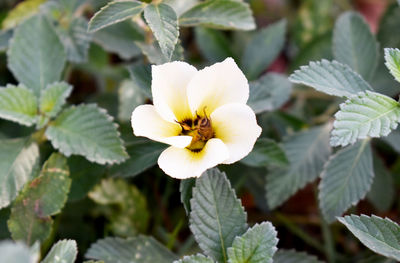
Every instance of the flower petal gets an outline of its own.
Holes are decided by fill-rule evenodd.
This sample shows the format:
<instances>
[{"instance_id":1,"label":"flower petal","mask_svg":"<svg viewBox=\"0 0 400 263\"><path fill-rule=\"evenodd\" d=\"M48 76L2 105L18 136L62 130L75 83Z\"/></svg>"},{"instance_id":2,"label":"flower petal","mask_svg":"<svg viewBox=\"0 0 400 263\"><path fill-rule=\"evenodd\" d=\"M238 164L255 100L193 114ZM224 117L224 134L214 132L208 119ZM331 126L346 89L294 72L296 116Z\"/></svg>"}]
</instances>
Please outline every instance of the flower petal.
<instances>
[{"instance_id":1,"label":"flower petal","mask_svg":"<svg viewBox=\"0 0 400 263\"><path fill-rule=\"evenodd\" d=\"M229 164L237 161L243 158L250 153L257 139L260 135L262 130L260 126L258 126L255 114L249 106L242 104L235 103L224 105L216 109L211 115L212 126L214 130L215 137L221 139L228 148L229 152L229 158L223 162Z\"/></svg>"},{"instance_id":2,"label":"flower petal","mask_svg":"<svg viewBox=\"0 0 400 263\"><path fill-rule=\"evenodd\" d=\"M182 121L187 118L191 118L192 116L189 106L186 92L188 83L197 72L196 68L184 62L177 61L168 63L160 65L152 65L152 90L153 102L158 112L165 120L172 121Z\"/></svg>"},{"instance_id":3,"label":"flower petal","mask_svg":"<svg viewBox=\"0 0 400 263\"><path fill-rule=\"evenodd\" d=\"M182 129L180 125L176 123L169 122L163 119L158 113L153 105L143 105L136 107L132 114L131 118L131 122L134 133L137 136L143 136L153 140L172 145L176 147L183 148L187 146L191 143L192 137L190 136L179 136Z\"/></svg>"},{"instance_id":4,"label":"flower petal","mask_svg":"<svg viewBox=\"0 0 400 263\"><path fill-rule=\"evenodd\" d=\"M158 163L160 167L165 173L174 178L183 179L193 177L199 177L204 171L221 163L229 157L229 153L227 148L221 140L214 138L208 141L203 149L198 153L190 151L186 148L182 149L174 147L170 147L163 151L158 159Z\"/></svg>"},{"instance_id":5,"label":"flower petal","mask_svg":"<svg viewBox=\"0 0 400 263\"><path fill-rule=\"evenodd\" d=\"M197 111L200 115L205 107L208 115L220 106L230 103L240 103L244 104L247 102L249 95L249 87L247 79L232 58L226 58L223 62L217 63L211 66L198 71L189 83L187 92L188 96L189 104L193 114Z\"/></svg>"}]
</instances>

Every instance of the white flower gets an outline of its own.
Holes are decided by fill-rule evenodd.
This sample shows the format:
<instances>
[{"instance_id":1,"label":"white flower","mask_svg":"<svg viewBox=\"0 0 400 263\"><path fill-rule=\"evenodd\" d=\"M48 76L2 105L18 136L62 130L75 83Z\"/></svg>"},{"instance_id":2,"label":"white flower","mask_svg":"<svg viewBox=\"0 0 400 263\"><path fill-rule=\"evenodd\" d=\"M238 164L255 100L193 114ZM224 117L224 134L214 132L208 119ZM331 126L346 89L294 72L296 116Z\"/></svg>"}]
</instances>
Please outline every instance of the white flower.
<instances>
[{"instance_id":1,"label":"white flower","mask_svg":"<svg viewBox=\"0 0 400 263\"><path fill-rule=\"evenodd\" d=\"M231 164L245 157L252 149L261 132L261 128L257 124L255 114L251 108L246 105L249 95L249 86L246 78L232 58L228 58L224 61L198 71L192 66L184 62L172 62L152 67L152 85L153 105L140 105L133 111L131 121L135 136L142 136L171 145L159 155L158 164L163 171L172 177L182 179L193 177L198 177L206 170L220 164Z\"/></svg>"}]
</instances>

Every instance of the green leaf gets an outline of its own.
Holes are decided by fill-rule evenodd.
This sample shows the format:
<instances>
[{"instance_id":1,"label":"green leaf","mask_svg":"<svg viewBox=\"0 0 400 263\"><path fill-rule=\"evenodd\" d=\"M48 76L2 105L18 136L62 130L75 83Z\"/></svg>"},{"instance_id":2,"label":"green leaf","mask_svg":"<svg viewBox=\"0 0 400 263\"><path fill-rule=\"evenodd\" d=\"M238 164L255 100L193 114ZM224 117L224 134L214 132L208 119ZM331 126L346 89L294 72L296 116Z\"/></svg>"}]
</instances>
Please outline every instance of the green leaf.
<instances>
[{"instance_id":1,"label":"green leaf","mask_svg":"<svg viewBox=\"0 0 400 263\"><path fill-rule=\"evenodd\" d=\"M228 248L228 255L230 263L256 263L258 262L271 263L273 262L272 258L277 249L276 245L278 242L277 233L275 229L271 223L267 222L263 222L254 226L246 231L246 233L241 236L236 237L233 243L232 247Z\"/></svg>"},{"instance_id":2,"label":"green leaf","mask_svg":"<svg viewBox=\"0 0 400 263\"><path fill-rule=\"evenodd\" d=\"M101 164L109 163L109 164L122 162L128 157L122 144L116 124L112 122L112 117L107 114L106 111L93 104L70 107L63 111L51 125L47 129L45 134L55 148L59 150L68 157L72 154L81 155L88 159L89 161Z\"/></svg>"},{"instance_id":3,"label":"green leaf","mask_svg":"<svg viewBox=\"0 0 400 263\"><path fill-rule=\"evenodd\" d=\"M64 68L66 57L62 44L53 27L45 17L41 16L34 16L23 23L16 29L8 51L8 66L18 81L33 91L39 98L41 90L47 87L47 85L60 80L61 74Z\"/></svg>"},{"instance_id":4,"label":"green leaf","mask_svg":"<svg viewBox=\"0 0 400 263\"><path fill-rule=\"evenodd\" d=\"M27 126L31 126L36 123L37 119L37 100L35 96L32 91L28 89L23 85L15 86L9 85L5 88L0 88L0 118L16 122L23 125Z\"/></svg>"},{"instance_id":5,"label":"green leaf","mask_svg":"<svg viewBox=\"0 0 400 263\"><path fill-rule=\"evenodd\" d=\"M180 198L185 210L187 215L189 214L191 209L190 206L190 200L192 197L192 190L195 185L196 180L193 178L187 178L189 179L184 179L180 181L180 185L179 190L181 194Z\"/></svg>"},{"instance_id":6,"label":"green leaf","mask_svg":"<svg viewBox=\"0 0 400 263\"><path fill-rule=\"evenodd\" d=\"M99 260L103 260L106 262L131 263L143 263L172 262L178 258L165 247L157 241L151 237L138 235L137 237L125 239L117 238L110 238L110 237L100 240L93 244L91 246L85 255L86 258Z\"/></svg>"},{"instance_id":7,"label":"green leaf","mask_svg":"<svg viewBox=\"0 0 400 263\"><path fill-rule=\"evenodd\" d=\"M8 29L16 27L19 24L23 21L37 13L39 10L39 6L47 0L27 0L25 1L20 3L12 10L8 13L7 17L3 20L2 24L2 28L4 29Z\"/></svg>"},{"instance_id":8,"label":"green leaf","mask_svg":"<svg viewBox=\"0 0 400 263\"><path fill-rule=\"evenodd\" d=\"M193 196L191 200L190 224L190 228L197 242L202 250L208 255L221 262L227 262L227 248L231 246L235 237L243 234L247 228L247 215L244 210L239 199L237 199L235 192L232 188L225 174L220 172L216 169L211 169L206 172L196 180L196 185L193 189Z\"/></svg>"},{"instance_id":9,"label":"green leaf","mask_svg":"<svg viewBox=\"0 0 400 263\"><path fill-rule=\"evenodd\" d=\"M146 21L153 33L158 42L162 52L168 61L171 59L177 43L178 43L179 31L177 17L175 12L170 6L160 3L162 4L149 4L144 10L144 17Z\"/></svg>"},{"instance_id":10,"label":"green leaf","mask_svg":"<svg viewBox=\"0 0 400 263\"><path fill-rule=\"evenodd\" d=\"M162 2L172 7L177 15L178 17L185 12L194 6L199 3L199 0L188 0L184 1L178 0L163 0Z\"/></svg>"},{"instance_id":11,"label":"green leaf","mask_svg":"<svg viewBox=\"0 0 400 263\"><path fill-rule=\"evenodd\" d=\"M349 97L362 91L373 90L370 86L359 74L355 72L348 66L335 61L331 62L323 59L323 60L316 62L312 62L307 66L301 66L300 70L296 70L289 78L291 82L308 86L310 86L319 91L332 95L342 97Z\"/></svg>"},{"instance_id":12,"label":"green leaf","mask_svg":"<svg viewBox=\"0 0 400 263\"><path fill-rule=\"evenodd\" d=\"M277 57L281 51L283 47L285 42L286 28L287 25L286 20L282 20L258 31L247 46L243 55L242 60L241 67L244 71L245 75L251 80L257 78Z\"/></svg>"},{"instance_id":13,"label":"green leaf","mask_svg":"<svg viewBox=\"0 0 400 263\"><path fill-rule=\"evenodd\" d=\"M400 261L400 226L388 218L384 219L373 215L371 217L364 215L359 216L353 215L342 217L337 219L348 228L363 244L376 253Z\"/></svg>"},{"instance_id":14,"label":"green leaf","mask_svg":"<svg viewBox=\"0 0 400 263\"><path fill-rule=\"evenodd\" d=\"M55 245L53 245L50 251L41 263L52 263L56 262L67 263L74 263L78 252L76 242L73 240L60 240L62 241L58 241Z\"/></svg>"},{"instance_id":15,"label":"green leaf","mask_svg":"<svg viewBox=\"0 0 400 263\"><path fill-rule=\"evenodd\" d=\"M340 16L336 22L333 37L333 51L335 59L340 62L348 65L365 79L372 79L378 62L379 54L378 50L379 46L367 23L360 14L353 12L346 12Z\"/></svg>"},{"instance_id":16,"label":"green leaf","mask_svg":"<svg viewBox=\"0 0 400 263\"><path fill-rule=\"evenodd\" d=\"M383 137L382 139L387 143L398 153L400 153L400 144L398 143L400 140L400 130L398 129L390 133L387 137Z\"/></svg>"},{"instance_id":17,"label":"green leaf","mask_svg":"<svg viewBox=\"0 0 400 263\"><path fill-rule=\"evenodd\" d=\"M322 263L324 262L318 260L316 256L308 255L307 253L303 252L298 252L294 250L290 250L280 249L275 253L273 260L274 263Z\"/></svg>"},{"instance_id":18,"label":"green leaf","mask_svg":"<svg viewBox=\"0 0 400 263\"><path fill-rule=\"evenodd\" d=\"M64 82L56 82L48 85L46 89L42 90L39 105L40 112L50 117L55 117L60 111L66 102L66 100L71 94L73 87L68 84Z\"/></svg>"},{"instance_id":19,"label":"green leaf","mask_svg":"<svg viewBox=\"0 0 400 263\"><path fill-rule=\"evenodd\" d=\"M140 15L144 8L145 8L146 4L138 1L132 0L125 0L121 1L114 1L109 3L105 6L93 16L89 23L88 32L94 32L103 28L123 21L134 17Z\"/></svg>"},{"instance_id":20,"label":"green leaf","mask_svg":"<svg viewBox=\"0 0 400 263\"><path fill-rule=\"evenodd\" d=\"M181 46L179 40L175 47L174 52L171 57L173 58L167 59L162 52L160 47L158 44L158 42L154 41L153 43L147 44L143 42L135 42L136 45L140 48L142 52L147 58L151 64L155 64L157 65L166 63L172 61L183 61L184 59L183 53L184 51L182 46Z\"/></svg>"},{"instance_id":21,"label":"green leaf","mask_svg":"<svg viewBox=\"0 0 400 263\"><path fill-rule=\"evenodd\" d=\"M284 151L274 140L266 138L259 138L255 144L252 152L240 161L243 163L250 166L256 167L279 166L285 166L289 164L289 162Z\"/></svg>"},{"instance_id":22,"label":"green leaf","mask_svg":"<svg viewBox=\"0 0 400 263\"><path fill-rule=\"evenodd\" d=\"M184 255L183 259L176 261L172 262L175 263L214 263L214 261L210 258L200 254L195 254L197 255L185 256Z\"/></svg>"},{"instance_id":23,"label":"green leaf","mask_svg":"<svg viewBox=\"0 0 400 263\"><path fill-rule=\"evenodd\" d=\"M148 98L152 98L151 85L152 78L151 71L151 66L149 65L144 65L140 64L138 65L132 65L128 67L127 68L130 74L130 76L132 80L143 92L147 97Z\"/></svg>"},{"instance_id":24,"label":"green leaf","mask_svg":"<svg viewBox=\"0 0 400 263\"><path fill-rule=\"evenodd\" d=\"M326 126L318 127L302 132L297 133L285 139L282 146L290 163L290 166L286 168L276 169L272 170L267 176L266 193L268 206L272 209L282 204L300 189L301 189L308 183L313 181L318 177L331 153L331 148L329 144L329 131L330 127L327 124Z\"/></svg>"},{"instance_id":25,"label":"green leaf","mask_svg":"<svg viewBox=\"0 0 400 263\"><path fill-rule=\"evenodd\" d=\"M252 30L256 27L252 12L248 4L241 1L233 0L208 0L198 4L181 15L179 21L179 26L196 26L200 25L220 29L245 30Z\"/></svg>"},{"instance_id":26,"label":"green leaf","mask_svg":"<svg viewBox=\"0 0 400 263\"><path fill-rule=\"evenodd\" d=\"M198 47L205 58L210 62L215 63L223 60L228 57L233 57L234 55L230 47L230 43L227 37L221 31L209 28L201 27L200 26L194 28L196 42Z\"/></svg>"},{"instance_id":27,"label":"green leaf","mask_svg":"<svg viewBox=\"0 0 400 263\"><path fill-rule=\"evenodd\" d=\"M12 139L0 140L1 149L0 154L0 208L8 206L16 197L18 192L26 183L32 179L36 171L39 161L39 149L37 144L32 142L29 138L23 138L21 139Z\"/></svg>"},{"instance_id":28,"label":"green leaf","mask_svg":"<svg viewBox=\"0 0 400 263\"><path fill-rule=\"evenodd\" d=\"M6 240L7 241L4 241L0 242L0 249L1 257L3 262L12 263L33 263L38 261L38 257L32 254L30 250L26 245L21 242L14 243L14 242Z\"/></svg>"},{"instance_id":29,"label":"green leaf","mask_svg":"<svg viewBox=\"0 0 400 263\"><path fill-rule=\"evenodd\" d=\"M118 89L118 97L119 101L118 108L118 119L122 121L129 122L133 111L136 107L145 103L146 97L143 91L137 83L132 81L132 80L123 80Z\"/></svg>"},{"instance_id":30,"label":"green leaf","mask_svg":"<svg viewBox=\"0 0 400 263\"><path fill-rule=\"evenodd\" d=\"M385 64L390 71L390 72L399 83L400 81L400 50L396 48L397 49L389 48L385 48L385 59L386 63Z\"/></svg>"},{"instance_id":31,"label":"green leaf","mask_svg":"<svg viewBox=\"0 0 400 263\"><path fill-rule=\"evenodd\" d=\"M340 216L350 207L356 204L365 197L371 186L373 181L374 175L371 147L368 139L342 149L332 156L324 168L324 170L321 174L321 181L319 185L319 206L326 221L330 223L334 221L336 216Z\"/></svg>"},{"instance_id":32,"label":"green leaf","mask_svg":"<svg viewBox=\"0 0 400 263\"><path fill-rule=\"evenodd\" d=\"M331 134L331 138L330 142L332 146L345 146L349 144L353 144L358 139L364 139L368 137L377 137L386 136L393 130L397 128L398 123L400 120L400 104L391 98L375 92L366 91L365 93L360 93L357 95L352 97L340 105L340 109L335 115L334 129Z\"/></svg>"},{"instance_id":33,"label":"green leaf","mask_svg":"<svg viewBox=\"0 0 400 263\"><path fill-rule=\"evenodd\" d=\"M280 74L274 73L267 73L257 80L250 83L250 96L248 101L248 105L254 110L256 114L261 113L267 111L272 111L280 108L283 104L289 100L292 89L292 84L288 80L286 76Z\"/></svg>"},{"instance_id":34,"label":"green leaf","mask_svg":"<svg viewBox=\"0 0 400 263\"><path fill-rule=\"evenodd\" d=\"M14 240L21 240L30 245L37 241L43 242L49 237L51 230L53 221L51 218L52 215L58 214L66 202L71 183L66 159L62 155L53 153L43 167L40 176L36 178L28 184L18 196L13 205L11 211L11 215L8 224L9 229Z\"/></svg>"},{"instance_id":35,"label":"green leaf","mask_svg":"<svg viewBox=\"0 0 400 263\"><path fill-rule=\"evenodd\" d=\"M382 17L379 24L379 30L377 36L378 40L383 47L400 47L400 36L397 34L393 34L400 26L400 21L398 18L400 15L400 8L398 4L394 3L389 5Z\"/></svg>"},{"instance_id":36,"label":"green leaf","mask_svg":"<svg viewBox=\"0 0 400 263\"><path fill-rule=\"evenodd\" d=\"M11 30L7 30L9 31L0 31L0 52L6 51L9 45L9 42L13 35L13 31Z\"/></svg>"}]
</instances>

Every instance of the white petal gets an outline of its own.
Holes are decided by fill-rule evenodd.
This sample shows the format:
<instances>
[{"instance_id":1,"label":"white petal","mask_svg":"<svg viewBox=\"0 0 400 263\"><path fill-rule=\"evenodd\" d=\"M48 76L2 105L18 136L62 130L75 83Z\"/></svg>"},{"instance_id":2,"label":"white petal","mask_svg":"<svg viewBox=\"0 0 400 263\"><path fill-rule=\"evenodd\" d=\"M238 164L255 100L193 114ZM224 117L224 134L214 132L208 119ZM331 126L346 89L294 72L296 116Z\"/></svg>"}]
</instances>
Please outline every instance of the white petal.
<instances>
[{"instance_id":1,"label":"white petal","mask_svg":"<svg viewBox=\"0 0 400 263\"><path fill-rule=\"evenodd\" d=\"M182 149L174 147L170 147L163 151L158 159L158 163L160 167L165 173L174 178L183 179L193 177L198 177L208 169L213 167L221 163L229 157L229 153L227 148L221 140L214 138L208 141L203 149L198 153L190 151L186 148Z\"/></svg>"},{"instance_id":2,"label":"white petal","mask_svg":"<svg viewBox=\"0 0 400 263\"><path fill-rule=\"evenodd\" d=\"M223 62L217 63L211 66L198 71L189 83L187 92L188 96L189 104L193 113L197 112L202 113L205 107L208 115L218 107L230 103L240 103L244 104L247 102L249 95L249 87L247 79L232 58L226 58Z\"/></svg>"},{"instance_id":3,"label":"white petal","mask_svg":"<svg viewBox=\"0 0 400 263\"><path fill-rule=\"evenodd\" d=\"M257 139L260 135L262 130L257 124L256 117L252 109L248 105L233 103L235 104L226 104L216 109L211 115L212 126L215 133L215 137L221 139L228 148L229 152L229 158L223 162L229 164L237 161L243 158L250 153Z\"/></svg>"},{"instance_id":4,"label":"white petal","mask_svg":"<svg viewBox=\"0 0 400 263\"><path fill-rule=\"evenodd\" d=\"M192 139L192 136L179 136L182 130L180 125L176 123L166 121L160 116L153 105L143 105L136 107L132 114L131 118L131 122L134 134L137 136L143 136L153 140L172 145L176 147L183 148L189 145Z\"/></svg>"},{"instance_id":5,"label":"white petal","mask_svg":"<svg viewBox=\"0 0 400 263\"><path fill-rule=\"evenodd\" d=\"M186 92L188 83L197 72L196 68L184 62L177 61L168 63L160 65L152 65L152 90L153 102L158 112L165 120L172 121L182 121L186 118L191 118L192 116L189 106Z\"/></svg>"}]
</instances>

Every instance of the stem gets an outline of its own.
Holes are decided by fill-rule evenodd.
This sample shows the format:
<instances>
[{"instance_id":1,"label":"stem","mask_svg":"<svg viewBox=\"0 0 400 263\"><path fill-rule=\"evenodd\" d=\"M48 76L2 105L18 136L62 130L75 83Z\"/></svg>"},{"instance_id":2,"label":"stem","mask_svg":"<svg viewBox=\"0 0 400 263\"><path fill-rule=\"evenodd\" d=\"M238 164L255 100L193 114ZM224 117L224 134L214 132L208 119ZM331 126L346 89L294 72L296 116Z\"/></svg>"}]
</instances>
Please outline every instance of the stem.
<instances>
[{"instance_id":1,"label":"stem","mask_svg":"<svg viewBox=\"0 0 400 263\"><path fill-rule=\"evenodd\" d=\"M325 251L326 255L327 258L329 263L335 263L335 253L334 242L332 236L331 230L329 226L325 220L323 218L321 221L322 235L323 233Z\"/></svg>"}]
</instances>

